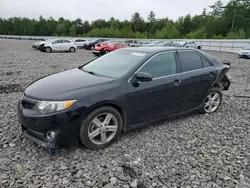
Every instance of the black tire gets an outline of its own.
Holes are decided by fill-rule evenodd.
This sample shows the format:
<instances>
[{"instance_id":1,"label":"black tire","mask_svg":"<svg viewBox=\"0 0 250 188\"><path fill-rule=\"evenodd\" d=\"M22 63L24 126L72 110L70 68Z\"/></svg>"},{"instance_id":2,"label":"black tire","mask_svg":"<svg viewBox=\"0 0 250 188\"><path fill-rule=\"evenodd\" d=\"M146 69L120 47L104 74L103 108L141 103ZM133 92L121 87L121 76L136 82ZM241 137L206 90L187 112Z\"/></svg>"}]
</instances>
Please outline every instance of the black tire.
<instances>
[{"instance_id":1,"label":"black tire","mask_svg":"<svg viewBox=\"0 0 250 188\"><path fill-rule=\"evenodd\" d=\"M53 50L49 47L46 47L45 49L46 53L51 53L52 51Z\"/></svg>"},{"instance_id":2,"label":"black tire","mask_svg":"<svg viewBox=\"0 0 250 188\"><path fill-rule=\"evenodd\" d=\"M73 53L77 50L73 47L70 47L69 51L72 53Z\"/></svg>"},{"instance_id":3,"label":"black tire","mask_svg":"<svg viewBox=\"0 0 250 188\"><path fill-rule=\"evenodd\" d=\"M86 146L88 148L93 150L104 149L108 147L114 143L117 140L121 133L123 123L121 115L117 110L112 107L108 106L104 106L96 109L89 113L88 115L84 120L82 124L80 129L80 133L79 137L82 144ZM98 145L92 142L89 137L88 135L88 131L90 126L91 121L97 116L100 114L104 114L102 113L109 113L113 115L114 115L117 120L118 124L117 132L116 132L114 137L108 142L104 144L100 145Z\"/></svg>"},{"instance_id":4,"label":"black tire","mask_svg":"<svg viewBox=\"0 0 250 188\"><path fill-rule=\"evenodd\" d=\"M219 108L221 104L223 96L223 95L220 89L215 87L214 87L210 89L205 98L203 102L203 105L201 111L200 109L200 113L204 114L208 113L212 113L216 112ZM212 93L218 93L220 97L220 101L218 107L212 112L207 112L205 109L205 104L207 100L207 97Z\"/></svg>"},{"instance_id":5,"label":"black tire","mask_svg":"<svg viewBox=\"0 0 250 188\"><path fill-rule=\"evenodd\" d=\"M198 46L197 49L200 50L201 50L201 46Z\"/></svg>"}]
</instances>

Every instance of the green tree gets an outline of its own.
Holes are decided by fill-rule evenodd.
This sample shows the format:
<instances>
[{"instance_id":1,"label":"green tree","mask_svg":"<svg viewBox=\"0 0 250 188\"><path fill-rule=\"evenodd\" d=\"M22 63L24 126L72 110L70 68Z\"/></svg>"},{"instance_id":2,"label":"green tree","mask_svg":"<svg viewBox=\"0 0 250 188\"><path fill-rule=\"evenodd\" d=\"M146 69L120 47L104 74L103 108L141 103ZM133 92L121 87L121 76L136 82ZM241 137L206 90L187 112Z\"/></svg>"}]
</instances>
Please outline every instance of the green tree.
<instances>
[{"instance_id":1,"label":"green tree","mask_svg":"<svg viewBox=\"0 0 250 188\"><path fill-rule=\"evenodd\" d=\"M72 37L76 37L77 36L76 29L73 25L70 29L69 35Z\"/></svg>"}]
</instances>

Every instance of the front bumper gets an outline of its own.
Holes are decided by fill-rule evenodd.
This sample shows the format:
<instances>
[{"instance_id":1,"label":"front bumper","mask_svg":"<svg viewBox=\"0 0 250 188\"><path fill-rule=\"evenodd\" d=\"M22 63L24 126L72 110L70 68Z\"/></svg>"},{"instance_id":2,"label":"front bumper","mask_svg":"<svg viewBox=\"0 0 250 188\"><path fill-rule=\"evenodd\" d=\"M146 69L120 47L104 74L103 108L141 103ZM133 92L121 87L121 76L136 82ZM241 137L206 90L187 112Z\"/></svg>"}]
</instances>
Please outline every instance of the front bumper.
<instances>
[{"instance_id":1,"label":"front bumper","mask_svg":"<svg viewBox=\"0 0 250 188\"><path fill-rule=\"evenodd\" d=\"M250 58L250 55L244 54L238 54L238 57L241 58Z\"/></svg>"},{"instance_id":2,"label":"front bumper","mask_svg":"<svg viewBox=\"0 0 250 188\"><path fill-rule=\"evenodd\" d=\"M37 144L42 146L46 148L54 149L59 147L62 145L72 145L78 144L78 134L80 129L81 121L81 117L80 113L72 112L74 111L69 111L45 115L35 111L31 109L38 101L34 99L28 98L23 96L18 104L18 120L21 126L21 131L24 136ZM46 134L50 131L56 132L54 140L48 139Z\"/></svg>"},{"instance_id":3,"label":"front bumper","mask_svg":"<svg viewBox=\"0 0 250 188\"><path fill-rule=\"evenodd\" d=\"M101 51L95 50L93 50L92 53L97 56L98 56L102 55Z\"/></svg>"}]
</instances>

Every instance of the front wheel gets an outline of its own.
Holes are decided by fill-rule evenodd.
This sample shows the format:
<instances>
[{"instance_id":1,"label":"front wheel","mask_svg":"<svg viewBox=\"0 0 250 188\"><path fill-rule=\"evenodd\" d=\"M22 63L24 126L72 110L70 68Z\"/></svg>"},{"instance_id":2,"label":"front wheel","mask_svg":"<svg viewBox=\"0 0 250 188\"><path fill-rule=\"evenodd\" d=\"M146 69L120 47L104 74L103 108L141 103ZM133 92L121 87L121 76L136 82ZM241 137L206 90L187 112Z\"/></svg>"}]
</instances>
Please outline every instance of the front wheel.
<instances>
[{"instance_id":1,"label":"front wheel","mask_svg":"<svg viewBox=\"0 0 250 188\"><path fill-rule=\"evenodd\" d=\"M80 131L80 135L79 135L81 143L87 147L87 148L95 150L99 149L103 149L108 147L118 138L121 133L122 127L122 118L119 112L115 109L111 107L107 106L105 106L97 109L91 112L84 121L81 127Z\"/></svg>"},{"instance_id":2,"label":"front wheel","mask_svg":"<svg viewBox=\"0 0 250 188\"><path fill-rule=\"evenodd\" d=\"M51 53L52 51L53 50L49 47L46 47L45 51L48 53Z\"/></svg>"},{"instance_id":3,"label":"front wheel","mask_svg":"<svg viewBox=\"0 0 250 188\"><path fill-rule=\"evenodd\" d=\"M202 113L212 113L216 111L217 111L217 110L221 104L222 100L222 93L220 89L216 88L212 88L208 93L204 101L203 108L201 110Z\"/></svg>"}]
</instances>

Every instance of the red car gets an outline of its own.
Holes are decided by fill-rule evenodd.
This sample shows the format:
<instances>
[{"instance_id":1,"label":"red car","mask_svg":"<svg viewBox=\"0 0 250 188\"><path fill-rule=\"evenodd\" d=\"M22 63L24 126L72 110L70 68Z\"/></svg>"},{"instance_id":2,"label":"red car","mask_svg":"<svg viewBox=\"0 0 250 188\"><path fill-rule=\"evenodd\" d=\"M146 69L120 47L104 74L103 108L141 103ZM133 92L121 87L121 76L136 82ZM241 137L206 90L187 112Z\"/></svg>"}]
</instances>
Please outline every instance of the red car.
<instances>
[{"instance_id":1,"label":"red car","mask_svg":"<svg viewBox=\"0 0 250 188\"><path fill-rule=\"evenodd\" d=\"M93 51L93 54L100 56L115 50L122 48L128 47L125 43L121 42L113 41L107 41L100 43L96 45Z\"/></svg>"}]
</instances>

